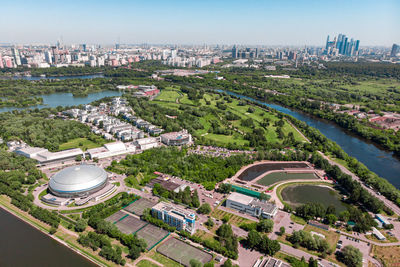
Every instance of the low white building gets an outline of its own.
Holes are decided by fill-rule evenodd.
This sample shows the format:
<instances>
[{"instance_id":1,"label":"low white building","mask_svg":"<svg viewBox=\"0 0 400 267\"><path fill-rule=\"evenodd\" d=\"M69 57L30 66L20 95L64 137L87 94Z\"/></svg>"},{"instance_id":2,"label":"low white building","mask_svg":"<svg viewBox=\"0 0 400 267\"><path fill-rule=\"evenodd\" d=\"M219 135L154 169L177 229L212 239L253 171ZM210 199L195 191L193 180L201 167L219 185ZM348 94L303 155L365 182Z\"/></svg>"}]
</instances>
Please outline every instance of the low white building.
<instances>
[{"instance_id":1,"label":"low white building","mask_svg":"<svg viewBox=\"0 0 400 267\"><path fill-rule=\"evenodd\" d=\"M130 143L124 143L120 141L115 142L106 144L102 147L98 148L88 149L87 152L90 156L92 158L98 158L98 159L110 157L124 154L133 153L136 151L136 147L134 144Z\"/></svg>"},{"instance_id":2,"label":"low white building","mask_svg":"<svg viewBox=\"0 0 400 267\"><path fill-rule=\"evenodd\" d=\"M135 144L136 143L140 150L145 150L150 149L156 147L160 146L159 145L157 138L153 137L147 137L149 138L144 138L136 140Z\"/></svg>"},{"instance_id":3,"label":"low white building","mask_svg":"<svg viewBox=\"0 0 400 267\"><path fill-rule=\"evenodd\" d=\"M261 201L255 198L238 193L232 192L229 196L226 201L226 207L247 213L253 216L257 217L261 216L264 218L273 218L276 214L278 210L277 206L274 204L269 202Z\"/></svg>"}]
</instances>

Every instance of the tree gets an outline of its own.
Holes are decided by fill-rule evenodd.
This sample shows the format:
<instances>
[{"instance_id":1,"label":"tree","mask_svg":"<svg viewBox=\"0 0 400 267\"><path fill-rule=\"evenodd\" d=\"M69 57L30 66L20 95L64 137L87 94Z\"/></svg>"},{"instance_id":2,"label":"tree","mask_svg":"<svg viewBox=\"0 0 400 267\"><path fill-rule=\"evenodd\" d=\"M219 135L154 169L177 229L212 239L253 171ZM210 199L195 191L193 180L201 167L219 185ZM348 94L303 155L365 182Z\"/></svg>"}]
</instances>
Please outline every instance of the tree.
<instances>
[{"instance_id":1,"label":"tree","mask_svg":"<svg viewBox=\"0 0 400 267\"><path fill-rule=\"evenodd\" d=\"M217 191L221 193L226 194L230 192L231 192L232 188L232 185L231 184L227 184L221 183L223 184L220 184L217 190Z\"/></svg>"},{"instance_id":2,"label":"tree","mask_svg":"<svg viewBox=\"0 0 400 267\"><path fill-rule=\"evenodd\" d=\"M207 203L205 203L201 205L200 208L198 208L197 212L201 214L209 214L211 211L211 206Z\"/></svg>"},{"instance_id":3,"label":"tree","mask_svg":"<svg viewBox=\"0 0 400 267\"><path fill-rule=\"evenodd\" d=\"M261 232L265 232L267 233L272 232L274 223L271 219L261 219L257 225L257 230Z\"/></svg>"},{"instance_id":4,"label":"tree","mask_svg":"<svg viewBox=\"0 0 400 267\"><path fill-rule=\"evenodd\" d=\"M341 252L338 256L338 259L342 262L347 266L352 267L358 267L362 266L362 258L363 256L359 249L354 247L355 246L348 245L343 248Z\"/></svg>"},{"instance_id":5,"label":"tree","mask_svg":"<svg viewBox=\"0 0 400 267\"><path fill-rule=\"evenodd\" d=\"M75 227L75 231L79 232L83 232L86 228L88 225L87 221L84 219L81 218L77 220Z\"/></svg>"},{"instance_id":6,"label":"tree","mask_svg":"<svg viewBox=\"0 0 400 267\"><path fill-rule=\"evenodd\" d=\"M316 260L313 259L315 258L311 257L309 258L309 262L308 266L311 267L318 267L318 261Z\"/></svg>"},{"instance_id":7,"label":"tree","mask_svg":"<svg viewBox=\"0 0 400 267\"><path fill-rule=\"evenodd\" d=\"M250 248L254 248L258 246L260 243L262 239L262 238L259 233L255 230L251 230L248 234L247 239L247 243Z\"/></svg>"},{"instance_id":8,"label":"tree","mask_svg":"<svg viewBox=\"0 0 400 267\"><path fill-rule=\"evenodd\" d=\"M141 248L138 246L133 246L129 251L129 257L133 259L137 259L140 256L141 252Z\"/></svg>"},{"instance_id":9,"label":"tree","mask_svg":"<svg viewBox=\"0 0 400 267\"><path fill-rule=\"evenodd\" d=\"M281 236L285 234L285 227L281 226L280 228L279 235Z\"/></svg>"},{"instance_id":10,"label":"tree","mask_svg":"<svg viewBox=\"0 0 400 267\"><path fill-rule=\"evenodd\" d=\"M339 213L339 219L344 222L347 222L349 220L350 216L350 214L348 210L346 210Z\"/></svg>"},{"instance_id":11,"label":"tree","mask_svg":"<svg viewBox=\"0 0 400 267\"><path fill-rule=\"evenodd\" d=\"M196 189L193 194L192 199L192 201L191 205L196 208L198 208L200 206L200 202L197 189Z\"/></svg>"},{"instance_id":12,"label":"tree","mask_svg":"<svg viewBox=\"0 0 400 267\"><path fill-rule=\"evenodd\" d=\"M222 266L223 267L232 267L233 265L231 261L232 260L228 258L224 263Z\"/></svg>"},{"instance_id":13,"label":"tree","mask_svg":"<svg viewBox=\"0 0 400 267\"><path fill-rule=\"evenodd\" d=\"M82 161L82 155L77 155L75 158L76 161Z\"/></svg>"},{"instance_id":14,"label":"tree","mask_svg":"<svg viewBox=\"0 0 400 267\"><path fill-rule=\"evenodd\" d=\"M224 215L222 219L223 223L227 223L230 219L229 215L227 214L225 215Z\"/></svg>"},{"instance_id":15,"label":"tree","mask_svg":"<svg viewBox=\"0 0 400 267\"><path fill-rule=\"evenodd\" d=\"M338 220L337 219L336 215L332 214L327 214L325 218L327 224L331 225L336 224L334 223Z\"/></svg>"},{"instance_id":16,"label":"tree","mask_svg":"<svg viewBox=\"0 0 400 267\"><path fill-rule=\"evenodd\" d=\"M191 267L201 267L203 266L201 262L195 259L191 259L190 262L189 261Z\"/></svg>"},{"instance_id":17,"label":"tree","mask_svg":"<svg viewBox=\"0 0 400 267\"><path fill-rule=\"evenodd\" d=\"M210 218L209 217L206 223L205 221L205 225L209 227L213 227L214 225L214 221Z\"/></svg>"}]
</instances>

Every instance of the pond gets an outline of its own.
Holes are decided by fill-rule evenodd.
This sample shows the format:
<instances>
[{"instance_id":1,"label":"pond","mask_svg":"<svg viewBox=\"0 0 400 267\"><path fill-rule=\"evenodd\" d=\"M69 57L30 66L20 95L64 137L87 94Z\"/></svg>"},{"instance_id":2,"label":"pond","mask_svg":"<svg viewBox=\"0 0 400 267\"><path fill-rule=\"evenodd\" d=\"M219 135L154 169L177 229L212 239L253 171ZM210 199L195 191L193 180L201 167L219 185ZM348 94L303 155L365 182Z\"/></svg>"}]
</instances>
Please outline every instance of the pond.
<instances>
[{"instance_id":1,"label":"pond","mask_svg":"<svg viewBox=\"0 0 400 267\"><path fill-rule=\"evenodd\" d=\"M281 192L282 199L287 203L293 207L299 206L303 204L312 203L320 203L327 207L331 205L335 206L337 213L338 213L347 209L346 204L341 201L341 195L329 186L320 185L302 184L296 184L294 185L290 185L284 188Z\"/></svg>"}]
</instances>

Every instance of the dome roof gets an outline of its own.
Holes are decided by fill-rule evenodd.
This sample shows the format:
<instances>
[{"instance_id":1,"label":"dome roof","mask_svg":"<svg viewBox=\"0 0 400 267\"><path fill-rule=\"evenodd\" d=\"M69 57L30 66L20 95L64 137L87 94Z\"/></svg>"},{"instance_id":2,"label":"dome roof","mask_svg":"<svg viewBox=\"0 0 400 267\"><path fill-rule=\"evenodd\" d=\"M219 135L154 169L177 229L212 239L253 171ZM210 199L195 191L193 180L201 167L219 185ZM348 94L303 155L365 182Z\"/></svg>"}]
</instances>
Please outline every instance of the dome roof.
<instances>
[{"instance_id":1,"label":"dome roof","mask_svg":"<svg viewBox=\"0 0 400 267\"><path fill-rule=\"evenodd\" d=\"M68 167L60 171L53 176L49 183L50 190L63 193L70 193L86 191L93 189L105 183L107 179L107 173L103 169L98 167L94 165L80 165L76 166Z\"/></svg>"}]
</instances>

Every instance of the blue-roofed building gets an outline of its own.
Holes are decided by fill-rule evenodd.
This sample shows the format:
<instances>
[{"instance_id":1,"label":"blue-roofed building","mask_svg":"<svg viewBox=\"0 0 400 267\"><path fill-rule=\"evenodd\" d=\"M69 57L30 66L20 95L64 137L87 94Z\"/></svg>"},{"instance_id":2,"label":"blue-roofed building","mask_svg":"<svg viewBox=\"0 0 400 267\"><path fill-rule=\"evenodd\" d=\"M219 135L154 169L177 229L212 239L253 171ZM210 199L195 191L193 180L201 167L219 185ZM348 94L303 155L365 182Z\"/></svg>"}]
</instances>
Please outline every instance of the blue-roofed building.
<instances>
[{"instance_id":1,"label":"blue-roofed building","mask_svg":"<svg viewBox=\"0 0 400 267\"><path fill-rule=\"evenodd\" d=\"M382 223L383 226L391 224L390 223L389 221L380 214L376 214L375 217L378 221Z\"/></svg>"}]
</instances>

